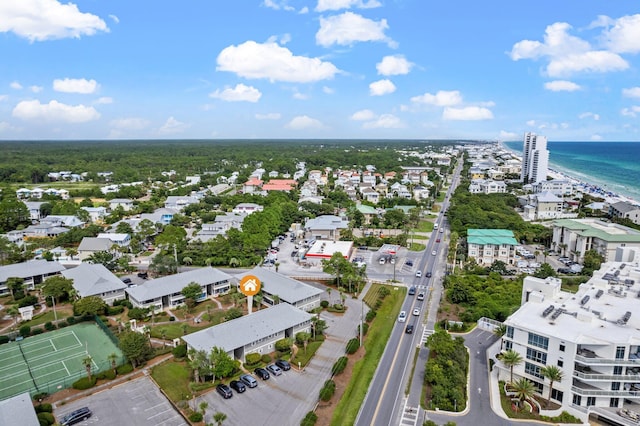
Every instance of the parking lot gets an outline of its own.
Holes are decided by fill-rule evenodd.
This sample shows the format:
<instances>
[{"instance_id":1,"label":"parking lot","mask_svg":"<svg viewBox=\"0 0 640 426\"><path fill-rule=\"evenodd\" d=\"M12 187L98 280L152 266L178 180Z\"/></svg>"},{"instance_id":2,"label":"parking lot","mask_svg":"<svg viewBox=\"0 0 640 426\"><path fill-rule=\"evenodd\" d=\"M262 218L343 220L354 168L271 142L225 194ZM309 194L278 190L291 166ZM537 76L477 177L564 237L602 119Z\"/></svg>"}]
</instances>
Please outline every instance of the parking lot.
<instances>
[{"instance_id":1,"label":"parking lot","mask_svg":"<svg viewBox=\"0 0 640 426\"><path fill-rule=\"evenodd\" d=\"M148 377L142 377L63 405L57 407L53 413L59 421L67 414L81 407L88 407L92 412L92 417L77 424L80 425L120 426L122 425L175 426L189 425L174 408Z\"/></svg>"}]
</instances>

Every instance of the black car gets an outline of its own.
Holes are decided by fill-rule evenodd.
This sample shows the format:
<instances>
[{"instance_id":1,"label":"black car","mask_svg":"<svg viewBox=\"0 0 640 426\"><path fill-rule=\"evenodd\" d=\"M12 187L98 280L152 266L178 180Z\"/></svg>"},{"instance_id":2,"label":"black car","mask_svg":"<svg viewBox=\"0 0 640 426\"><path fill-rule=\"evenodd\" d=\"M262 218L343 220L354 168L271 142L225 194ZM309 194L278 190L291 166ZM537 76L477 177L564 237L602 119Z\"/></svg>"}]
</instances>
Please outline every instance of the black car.
<instances>
[{"instance_id":1,"label":"black car","mask_svg":"<svg viewBox=\"0 0 640 426\"><path fill-rule=\"evenodd\" d=\"M140 272L138 272L137 275L139 278L146 279L148 278L148 272L142 271Z\"/></svg>"},{"instance_id":2,"label":"black car","mask_svg":"<svg viewBox=\"0 0 640 426\"><path fill-rule=\"evenodd\" d=\"M233 395L230 387L224 384L220 384L216 386L216 390L224 399L228 399L232 397Z\"/></svg>"},{"instance_id":3,"label":"black car","mask_svg":"<svg viewBox=\"0 0 640 426\"><path fill-rule=\"evenodd\" d=\"M415 295L416 293L416 287L413 286L409 288L408 295Z\"/></svg>"},{"instance_id":4,"label":"black car","mask_svg":"<svg viewBox=\"0 0 640 426\"><path fill-rule=\"evenodd\" d=\"M414 329L414 325L412 324L408 324L406 327L405 332L408 334L412 334Z\"/></svg>"},{"instance_id":5,"label":"black car","mask_svg":"<svg viewBox=\"0 0 640 426\"><path fill-rule=\"evenodd\" d=\"M130 278L125 278L121 280L123 281L122 282L126 284L131 284L132 282Z\"/></svg>"},{"instance_id":6,"label":"black car","mask_svg":"<svg viewBox=\"0 0 640 426\"><path fill-rule=\"evenodd\" d=\"M245 384L238 380L232 380L230 383L230 387L239 393L242 393L246 391L246 387Z\"/></svg>"},{"instance_id":7,"label":"black car","mask_svg":"<svg viewBox=\"0 0 640 426\"><path fill-rule=\"evenodd\" d=\"M90 409L86 407L83 407L72 412L64 416L60 424L63 426L73 425L87 419L91 417L92 413Z\"/></svg>"},{"instance_id":8,"label":"black car","mask_svg":"<svg viewBox=\"0 0 640 426\"><path fill-rule=\"evenodd\" d=\"M259 367L255 369L254 368L254 373L260 378L263 380L268 380L270 377L269 373L266 369Z\"/></svg>"},{"instance_id":9,"label":"black car","mask_svg":"<svg viewBox=\"0 0 640 426\"><path fill-rule=\"evenodd\" d=\"M291 367L290 363L284 360L278 360L274 363L284 371L287 371L291 369Z\"/></svg>"},{"instance_id":10,"label":"black car","mask_svg":"<svg viewBox=\"0 0 640 426\"><path fill-rule=\"evenodd\" d=\"M432 273L431 272L427 272L426 275L427 279L428 278L432 277Z\"/></svg>"}]
</instances>

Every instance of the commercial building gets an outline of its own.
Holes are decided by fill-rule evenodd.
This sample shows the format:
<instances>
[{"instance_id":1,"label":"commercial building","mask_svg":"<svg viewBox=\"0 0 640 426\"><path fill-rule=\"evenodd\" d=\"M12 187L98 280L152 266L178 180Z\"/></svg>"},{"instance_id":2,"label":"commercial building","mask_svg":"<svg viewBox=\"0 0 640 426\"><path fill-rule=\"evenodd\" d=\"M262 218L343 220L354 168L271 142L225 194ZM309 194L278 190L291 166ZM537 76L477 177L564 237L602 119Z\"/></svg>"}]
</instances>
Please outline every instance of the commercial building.
<instances>
[{"instance_id":1,"label":"commercial building","mask_svg":"<svg viewBox=\"0 0 640 426\"><path fill-rule=\"evenodd\" d=\"M547 138L533 133L525 133L524 138L521 177L524 183L536 183L547 179L549 152L547 149Z\"/></svg>"},{"instance_id":2,"label":"commercial building","mask_svg":"<svg viewBox=\"0 0 640 426\"><path fill-rule=\"evenodd\" d=\"M499 260L508 265L514 264L515 260L515 249L518 244L512 231L508 230L492 229L467 229L468 258L474 258L479 265L488 266Z\"/></svg>"},{"instance_id":3,"label":"commercial building","mask_svg":"<svg viewBox=\"0 0 640 426\"><path fill-rule=\"evenodd\" d=\"M506 333L503 337L503 349L517 351L524 361L513 368L514 378L523 377L531 381L541 395L548 396L549 382L542 373L545 366L558 366L562 373L562 379L554 382L551 399L566 409L573 409L583 413L587 412L616 421L608 424L625 424L619 413L640 412L640 314L640 250L636 250L631 262L608 262L574 293L561 290L561 280L551 277L544 280L533 277L526 277L523 285L521 307L505 321ZM509 378L509 367L498 362L502 378Z\"/></svg>"}]
</instances>

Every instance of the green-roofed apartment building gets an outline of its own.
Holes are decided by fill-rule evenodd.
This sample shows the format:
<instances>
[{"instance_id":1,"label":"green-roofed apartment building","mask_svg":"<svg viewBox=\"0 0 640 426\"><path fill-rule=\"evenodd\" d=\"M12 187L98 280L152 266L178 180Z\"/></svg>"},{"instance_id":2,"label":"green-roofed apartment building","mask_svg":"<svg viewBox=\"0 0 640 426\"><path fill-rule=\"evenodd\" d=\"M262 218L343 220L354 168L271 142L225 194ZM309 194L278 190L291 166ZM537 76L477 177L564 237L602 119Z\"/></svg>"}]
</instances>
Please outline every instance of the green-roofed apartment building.
<instances>
[{"instance_id":1,"label":"green-roofed apartment building","mask_svg":"<svg viewBox=\"0 0 640 426\"><path fill-rule=\"evenodd\" d=\"M475 259L478 265L488 266L499 260L508 265L512 265L515 263L516 247L518 243L512 231L500 229L467 229L467 236L468 250L467 257Z\"/></svg>"},{"instance_id":2,"label":"green-roofed apartment building","mask_svg":"<svg viewBox=\"0 0 640 426\"><path fill-rule=\"evenodd\" d=\"M565 219L553 221L553 235L551 248L566 256L571 260L580 263L584 260L585 251L594 250L603 256L605 262L616 260L616 249L621 248L633 248L640 247L640 231L621 225L590 218L585 219Z\"/></svg>"}]
</instances>

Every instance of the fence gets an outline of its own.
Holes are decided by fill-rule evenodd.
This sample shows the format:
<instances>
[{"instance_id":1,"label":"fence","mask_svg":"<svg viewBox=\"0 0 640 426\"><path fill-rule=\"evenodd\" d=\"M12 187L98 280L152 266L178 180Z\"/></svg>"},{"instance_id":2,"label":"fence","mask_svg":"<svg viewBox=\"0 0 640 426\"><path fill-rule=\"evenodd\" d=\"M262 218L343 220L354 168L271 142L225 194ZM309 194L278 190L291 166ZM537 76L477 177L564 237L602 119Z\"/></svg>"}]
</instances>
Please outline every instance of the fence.
<instances>
[{"instance_id":1,"label":"fence","mask_svg":"<svg viewBox=\"0 0 640 426\"><path fill-rule=\"evenodd\" d=\"M116 346L119 347L119 342L118 338L114 335L110 328L106 325L104 323L100 318L99 316L95 315L94 318L96 323Z\"/></svg>"}]
</instances>

